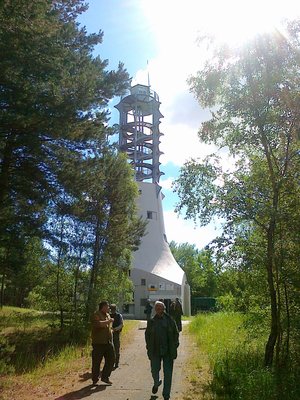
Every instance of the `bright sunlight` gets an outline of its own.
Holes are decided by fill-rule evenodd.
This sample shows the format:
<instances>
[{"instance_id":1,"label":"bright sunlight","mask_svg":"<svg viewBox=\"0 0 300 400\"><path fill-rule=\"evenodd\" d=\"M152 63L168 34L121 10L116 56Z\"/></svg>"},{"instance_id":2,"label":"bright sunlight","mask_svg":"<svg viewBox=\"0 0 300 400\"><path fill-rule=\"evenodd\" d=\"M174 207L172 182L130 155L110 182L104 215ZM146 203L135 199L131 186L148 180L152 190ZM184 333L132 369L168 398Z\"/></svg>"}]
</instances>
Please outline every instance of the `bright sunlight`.
<instances>
[{"instance_id":1,"label":"bright sunlight","mask_svg":"<svg viewBox=\"0 0 300 400\"><path fill-rule=\"evenodd\" d=\"M180 0L144 0L141 2L143 11L149 21L150 28L156 39L159 47L164 48L167 40L171 46L178 44L178 40L182 43L186 39L192 35L195 41L197 35L204 33L213 34L216 38L229 44L238 44L248 39L257 33L261 33L275 29L280 29L280 23L283 18L293 18L300 15L300 2L293 0L278 1L266 0L254 0L250 1L236 0L213 0L209 1L193 0L180 1Z\"/></svg>"}]
</instances>

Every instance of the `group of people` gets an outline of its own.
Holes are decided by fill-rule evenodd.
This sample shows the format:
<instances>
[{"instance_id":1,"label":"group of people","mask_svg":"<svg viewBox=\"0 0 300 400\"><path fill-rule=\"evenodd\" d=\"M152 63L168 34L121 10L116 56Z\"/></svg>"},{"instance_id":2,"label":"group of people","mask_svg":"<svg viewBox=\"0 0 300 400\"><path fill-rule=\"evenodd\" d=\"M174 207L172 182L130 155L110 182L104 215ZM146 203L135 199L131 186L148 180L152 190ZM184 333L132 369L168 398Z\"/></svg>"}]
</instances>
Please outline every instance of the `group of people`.
<instances>
[{"instance_id":1,"label":"group of people","mask_svg":"<svg viewBox=\"0 0 300 400\"><path fill-rule=\"evenodd\" d=\"M173 368L173 363L177 356L177 349L179 345L179 333L182 328L181 324L182 308L178 298L172 304L171 302L169 313L166 312L166 306L161 299L154 304L154 314L151 318L152 308L150 301L148 301L145 310L147 317L147 326L145 332L145 337L147 354L150 361L151 371L153 382L152 393L156 394L159 387L162 383L159 376L162 363L163 365L164 380L163 387L163 396L164 400L169 400L170 398ZM108 301L102 301L99 305L99 310L95 312L92 318L92 380L94 385L98 383L100 376L100 365L103 357L105 361L101 374L101 381L111 385L110 376L113 369L118 367L120 352L120 333L123 327L123 317L117 310L113 303L110 307Z\"/></svg>"}]
</instances>

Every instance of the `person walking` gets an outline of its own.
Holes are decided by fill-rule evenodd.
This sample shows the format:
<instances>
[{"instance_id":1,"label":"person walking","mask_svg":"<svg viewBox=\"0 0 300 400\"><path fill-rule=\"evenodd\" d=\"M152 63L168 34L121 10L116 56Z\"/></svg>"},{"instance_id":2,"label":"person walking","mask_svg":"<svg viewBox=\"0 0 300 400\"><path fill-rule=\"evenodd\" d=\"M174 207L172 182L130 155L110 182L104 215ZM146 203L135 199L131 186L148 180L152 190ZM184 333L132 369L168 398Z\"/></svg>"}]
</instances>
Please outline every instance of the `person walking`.
<instances>
[{"instance_id":1,"label":"person walking","mask_svg":"<svg viewBox=\"0 0 300 400\"><path fill-rule=\"evenodd\" d=\"M144 312L146 314L147 320L147 324L148 322L149 321L151 317L152 309L153 307L151 306L150 299L147 299L147 302L145 307Z\"/></svg>"},{"instance_id":2,"label":"person walking","mask_svg":"<svg viewBox=\"0 0 300 400\"><path fill-rule=\"evenodd\" d=\"M109 304L106 300L99 303L99 310L94 313L91 319L92 330L91 334L92 338L92 379L94 386L98 382L100 374L100 366L103 356L105 361L101 376L101 381L111 385L112 383L109 379L111 373L115 362L115 353L113 344L112 327L114 320L110 316L108 312L109 310Z\"/></svg>"},{"instance_id":3,"label":"person walking","mask_svg":"<svg viewBox=\"0 0 300 400\"><path fill-rule=\"evenodd\" d=\"M169 313L171 317L175 320L179 332L183 331L182 330L182 323L181 318L183 314L182 306L179 300L179 298L175 298L177 299L171 303Z\"/></svg>"},{"instance_id":4,"label":"person walking","mask_svg":"<svg viewBox=\"0 0 300 400\"><path fill-rule=\"evenodd\" d=\"M118 368L119 364L120 354L120 335L124 324L123 321L123 316L118 311L117 313L117 308L115 304L111 304L110 307L110 317L113 318L112 328L113 334L113 341L115 352L115 362L114 369Z\"/></svg>"},{"instance_id":5,"label":"person walking","mask_svg":"<svg viewBox=\"0 0 300 400\"><path fill-rule=\"evenodd\" d=\"M152 378L154 382L152 389L152 393L156 395L158 388L162 383L159 377L159 373L161 368L161 361L163 364L163 374L164 376L163 393L164 400L169 400L170 396L172 380L173 366L174 361L177 357L177 348L179 345L179 333L175 322L165 311L165 303L158 301L156 301L154 306L155 314L149 321L145 333L145 337L147 354L150 361Z\"/></svg>"}]
</instances>

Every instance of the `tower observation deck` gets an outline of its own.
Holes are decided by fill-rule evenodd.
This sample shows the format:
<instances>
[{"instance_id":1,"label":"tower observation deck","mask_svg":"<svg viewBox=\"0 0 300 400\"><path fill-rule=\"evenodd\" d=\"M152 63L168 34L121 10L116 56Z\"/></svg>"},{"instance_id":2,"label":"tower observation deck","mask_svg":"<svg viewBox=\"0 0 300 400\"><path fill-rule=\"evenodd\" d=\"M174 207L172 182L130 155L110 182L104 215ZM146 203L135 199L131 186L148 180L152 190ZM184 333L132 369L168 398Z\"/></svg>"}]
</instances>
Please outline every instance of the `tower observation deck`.
<instances>
[{"instance_id":1,"label":"tower observation deck","mask_svg":"<svg viewBox=\"0 0 300 400\"><path fill-rule=\"evenodd\" d=\"M149 86L138 84L130 88L130 93L122 98L119 104L115 106L119 111L120 115L119 149L127 153L128 158L135 172L135 177L136 181L149 181L153 183L158 183L160 178L164 173L160 171L160 165L159 158L162 153L159 149L160 138L163 134L159 131L160 118L164 117L159 110L160 103L157 93L151 90Z\"/></svg>"}]
</instances>

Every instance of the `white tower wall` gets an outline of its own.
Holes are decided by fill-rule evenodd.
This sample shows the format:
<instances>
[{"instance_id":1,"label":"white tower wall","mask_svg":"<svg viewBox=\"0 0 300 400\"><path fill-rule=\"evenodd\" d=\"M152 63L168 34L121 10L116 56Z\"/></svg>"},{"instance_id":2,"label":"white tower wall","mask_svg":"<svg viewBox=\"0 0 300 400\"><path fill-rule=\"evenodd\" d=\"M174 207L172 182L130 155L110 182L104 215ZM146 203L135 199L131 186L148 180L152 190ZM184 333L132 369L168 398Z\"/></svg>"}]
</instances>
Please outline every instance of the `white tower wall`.
<instances>
[{"instance_id":1,"label":"white tower wall","mask_svg":"<svg viewBox=\"0 0 300 400\"><path fill-rule=\"evenodd\" d=\"M185 315L190 315L190 293L185 274L174 258L169 247L166 236L163 216L161 187L157 183L138 182L140 195L138 201L139 213L147 222L146 233L142 240L140 247L134 254L134 265L131 276L135 286L134 307L132 311L137 318L144 318L143 312L146 299L149 298L154 301L163 298L168 303L177 297L181 299Z\"/></svg>"}]
</instances>

